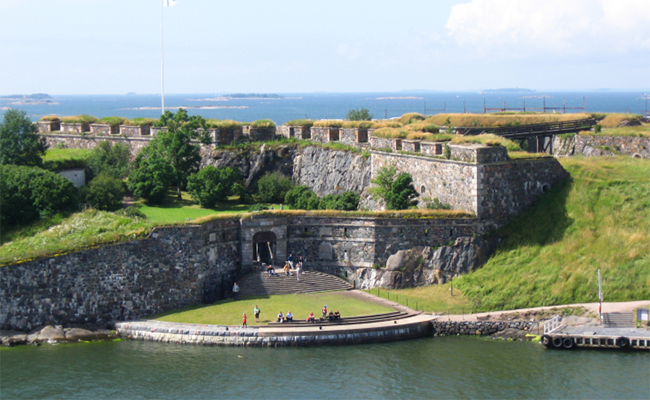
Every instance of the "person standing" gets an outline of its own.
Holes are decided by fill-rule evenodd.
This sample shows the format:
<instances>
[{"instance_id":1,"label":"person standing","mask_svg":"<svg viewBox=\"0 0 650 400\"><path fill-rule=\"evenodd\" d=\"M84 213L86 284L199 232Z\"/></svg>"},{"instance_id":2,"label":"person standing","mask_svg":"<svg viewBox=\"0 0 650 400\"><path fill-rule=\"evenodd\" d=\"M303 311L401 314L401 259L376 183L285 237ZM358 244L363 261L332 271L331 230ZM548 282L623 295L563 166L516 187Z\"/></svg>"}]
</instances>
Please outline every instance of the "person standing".
<instances>
[{"instance_id":1,"label":"person standing","mask_svg":"<svg viewBox=\"0 0 650 400\"><path fill-rule=\"evenodd\" d=\"M235 282L232 289L234 300L237 302L240 289L239 285Z\"/></svg>"},{"instance_id":2,"label":"person standing","mask_svg":"<svg viewBox=\"0 0 650 400\"><path fill-rule=\"evenodd\" d=\"M291 252L287 258L287 261L292 269L294 268L293 260L293 256Z\"/></svg>"},{"instance_id":3,"label":"person standing","mask_svg":"<svg viewBox=\"0 0 650 400\"><path fill-rule=\"evenodd\" d=\"M296 273L298 283L300 281L301 269L301 265L302 264L298 263L296 265Z\"/></svg>"},{"instance_id":4,"label":"person standing","mask_svg":"<svg viewBox=\"0 0 650 400\"><path fill-rule=\"evenodd\" d=\"M304 260L302 255L301 257L300 255L299 260L300 267L303 273L304 273L305 269L304 271Z\"/></svg>"},{"instance_id":5,"label":"person standing","mask_svg":"<svg viewBox=\"0 0 650 400\"><path fill-rule=\"evenodd\" d=\"M259 319L261 311L256 304L254 310L254 315L257 323L259 323Z\"/></svg>"},{"instance_id":6,"label":"person standing","mask_svg":"<svg viewBox=\"0 0 650 400\"><path fill-rule=\"evenodd\" d=\"M243 313L243 321L242 328L246 327L247 329L247 318L246 313Z\"/></svg>"},{"instance_id":7,"label":"person standing","mask_svg":"<svg viewBox=\"0 0 650 400\"><path fill-rule=\"evenodd\" d=\"M324 305L323 309L322 310L322 318L324 319L327 315L327 305Z\"/></svg>"}]
</instances>

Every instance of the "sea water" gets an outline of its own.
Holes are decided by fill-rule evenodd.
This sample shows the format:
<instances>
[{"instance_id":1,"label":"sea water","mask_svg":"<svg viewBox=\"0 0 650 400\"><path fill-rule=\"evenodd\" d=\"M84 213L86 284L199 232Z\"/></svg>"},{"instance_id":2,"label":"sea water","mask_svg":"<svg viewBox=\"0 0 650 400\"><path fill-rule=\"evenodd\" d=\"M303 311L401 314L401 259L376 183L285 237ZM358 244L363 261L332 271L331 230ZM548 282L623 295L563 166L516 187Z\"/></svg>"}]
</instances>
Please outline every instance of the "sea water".
<instances>
[{"instance_id":1,"label":"sea water","mask_svg":"<svg viewBox=\"0 0 650 400\"><path fill-rule=\"evenodd\" d=\"M165 398L179 399L234 398L376 399L443 398L518 398L552 399L563 398L605 399L650 399L650 353L591 350L549 350L537 343L494 340L469 337L432 337L423 339L379 344L293 348L242 348L177 345L134 341L28 346L0 350L1 398L7 399L52 398L78 399Z\"/></svg>"},{"instance_id":2,"label":"sea water","mask_svg":"<svg viewBox=\"0 0 650 400\"><path fill-rule=\"evenodd\" d=\"M562 112L563 107L582 107L585 99L587 112L631 112L641 114L645 113L647 100L643 98L644 94L635 92L605 92L539 92L517 93L437 92L359 93L306 93L280 94L281 98L225 98L213 93L201 94L177 94L165 96L165 106L175 112L178 107L193 107L188 110L190 115L200 115L205 118L230 119L242 122L250 122L261 119L271 119L278 125L293 119L343 119L350 109L367 108L377 118L394 118L409 112L416 112L429 115L443 112L454 113L468 112L482 113L484 108L500 108L506 103L507 108L533 108L545 107L557 108L546 112ZM157 95L52 95L51 104L26 104L18 100L0 99L0 114L9 107L24 110L32 120L37 120L46 115L54 114L60 116L86 114L97 117L118 116L129 118L141 117L158 118L161 113L161 98ZM569 110L566 112L579 112L582 110Z\"/></svg>"}]
</instances>

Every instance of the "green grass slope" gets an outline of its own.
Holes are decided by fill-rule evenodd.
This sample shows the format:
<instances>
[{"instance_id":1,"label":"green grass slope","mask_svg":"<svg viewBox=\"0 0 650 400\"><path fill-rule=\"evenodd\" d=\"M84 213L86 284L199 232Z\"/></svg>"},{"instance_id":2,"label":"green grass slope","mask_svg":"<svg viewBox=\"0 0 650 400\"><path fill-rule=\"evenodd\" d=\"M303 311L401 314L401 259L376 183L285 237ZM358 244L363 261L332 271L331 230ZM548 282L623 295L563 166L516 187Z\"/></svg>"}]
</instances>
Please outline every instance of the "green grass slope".
<instances>
[{"instance_id":1,"label":"green grass slope","mask_svg":"<svg viewBox=\"0 0 650 400\"><path fill-rule=\"evenodd\" d=\"M571 173L572 179L554 188L535 205L499 231L505 238L483 269L454 280L454 284L480 309L509 309L581 302L593 302L598 300L597 269L601 268L605 301L622 301L650 299L650 161L623 157L605 158L573 158L560 160L564 167Z\"/></svg>"}]
</instances>

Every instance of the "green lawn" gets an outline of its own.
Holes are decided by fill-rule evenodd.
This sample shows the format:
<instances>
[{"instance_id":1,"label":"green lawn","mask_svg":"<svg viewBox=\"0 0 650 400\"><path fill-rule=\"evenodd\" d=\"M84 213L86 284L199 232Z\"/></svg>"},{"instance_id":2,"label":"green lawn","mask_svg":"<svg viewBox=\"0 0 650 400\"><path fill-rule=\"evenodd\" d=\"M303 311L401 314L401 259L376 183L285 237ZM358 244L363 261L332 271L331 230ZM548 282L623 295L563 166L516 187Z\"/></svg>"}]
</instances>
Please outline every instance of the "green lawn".
<instances>
[{"instance_id":1,"label":"green lawn","mask_svg":"<svg viewBox=\"0 0 650 400\"><path fill-rule=\"evenodd\" d=\"M249 325L261 325L275 321L277 315L281 310L285 315L289 310L293 313L295 319L306 319L311 311L316 317L320 317L322 306L327 305L329 310L340 312L343 317L391 312L396 310L368 301L353 297L347 292L325 292L309 294L281 295L261 296L241 298L238 302L231 299L220 301L212 305L194 306L156 315L149 318L161 321L204 324L233 325L241 325L243 313L247 314ZM260 324L255 322L253 311L256 304L261 309Z\"/></svg>"},{"instance_id":2,"label":"green lawn","mask_svg":"<svg viewBox=\"0 0 650 400\"><path fill-rule=\"evenodd\" d=\"M202 208L200 205L193 202L190 194L186 192L181 193L182 199L179 200L175 191L170 191L164 203L160 205L148 205L142 200L136 202L135 206L147 216L147 220L153 222L180 222L192 220L210 215L230 213L244 213L248 211L251 206L250 204L240 204L237 197L231 197L228 201L219 203L215 208L211 209ZM269 205L275 209L279 209L279 204ZM290 209L286 205L283 209Z\"/></svg>"},{"instance_id":3,"label":"green lawn","mask_svg":"<svg viewBox=\"0 0 650 400\"><path fill-rule=\"evenodd\" d=\"M426 286L421 287L397 290L386 290L382 288L369 290L366 292L382 297L409 307L415 310L429 312L440 312L457 314L468 313L473 310L474 305L464 296L460 290L454 287L453 296L451 290L451 286L448 282L447 284Z\"/></svg>"},{"instance_id":4,"label":"green lawn","mask_svg":"<svg viewBox=\"0 0 650 400\"><path fill-rule=\"evenodd\" d=\"M81 159L85 159L89 157L92 151L93 150L88 149L66 148L62 149L54 148L49 148L43 158L43 162L57 160Z\"/></svg>"}]
</instances>

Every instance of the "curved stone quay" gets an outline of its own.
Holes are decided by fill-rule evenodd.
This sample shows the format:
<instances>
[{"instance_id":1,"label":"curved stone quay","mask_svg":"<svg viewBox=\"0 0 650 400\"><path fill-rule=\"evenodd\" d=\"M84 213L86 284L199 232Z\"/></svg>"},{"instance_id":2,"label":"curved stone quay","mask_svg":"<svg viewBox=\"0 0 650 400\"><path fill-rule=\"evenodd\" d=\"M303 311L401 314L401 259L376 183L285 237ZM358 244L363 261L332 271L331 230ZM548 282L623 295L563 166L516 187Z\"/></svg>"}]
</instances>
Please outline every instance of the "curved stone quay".
<instances>
[{"instance_id":1,"label":"curved stone quay","mask_svg":"<svg viewBox=\"0 0 650 400\"><path fill-rule=\"evenodd\" d=\"M397 320L362 324L344 325L327 325L280 327L267 326L243 328L234 326L176 323L147 320L130 321L117 323L115 328L122 337L134 340L143 340L167 343L224 346L245 346L268 347L331 345L340 345L385 342L432 336L433 332L431 321L437 317L419 314Z\"/></svg>"}]
</instances>

